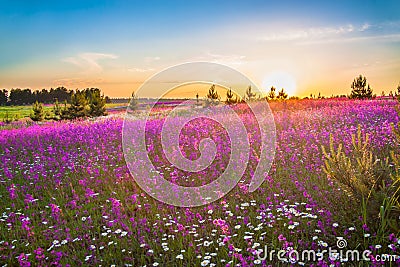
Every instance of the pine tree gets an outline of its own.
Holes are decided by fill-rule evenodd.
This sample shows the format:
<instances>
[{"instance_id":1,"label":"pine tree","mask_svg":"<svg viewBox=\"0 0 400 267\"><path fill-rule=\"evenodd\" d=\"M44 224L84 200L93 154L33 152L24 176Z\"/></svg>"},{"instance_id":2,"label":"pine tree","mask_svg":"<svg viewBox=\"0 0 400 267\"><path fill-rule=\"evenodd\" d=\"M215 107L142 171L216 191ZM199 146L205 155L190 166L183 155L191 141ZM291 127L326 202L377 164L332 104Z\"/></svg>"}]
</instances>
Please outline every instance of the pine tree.
<instances>
[{"instance_id":1,"label":"pine tree","mask_svg":"<svg viewBox=\"0 0 400 267\"><path fill-rule=\"evenodd\" d=\"M233 99L234 94L233 93L231 89L230 88L227 92L226 99L226 104L230 105L236 103L235 100L236 99Z\"/></svg>"},{"instance_id":2,"label":"pine tree","mask_svg":"<svg viewBox=\"0 0 400 267\"><path fill-rule=\"evenodd\" d=\"M79 118L83 118L87 116L87 100L84 93L78 90L76 92L72 94L71 99L71 103L66 112L66 118L73 119Z\"/></svg>"},{"instance_id":3,"label":"pine tree","mask_svg":"<svg viewBox=\"0 0 400 267\"><path fill-rule=\"evenodd\" d=\"M249 85L246 91L246 99L249 101L251 101L255 98L256 94L252 92L252 90L251 85Z\"/></svg>"},{"instance_id":4,"label":"pine tree","mask_svg":"<svg viewBox=\"0 0 400 267\"><path fill-rule=\"evenodd\" d=\"M44 115L43 105L37 101L33 104L32 111L31 115L30 113L30 118L34 121L43 121L44 117L45 113Z\"/></svg>"},{"instance_id":5,"label":"pine tree","mask_svg":"<svg viewBox=\"0 0 400 267\"><path fill-rule=\"evenodd\" d=\"M60 119L71 119L69 113L67 104L67 100L64 100L64 105L61 109L61 112Z\"/></svg>"},{"instance_id":6,"label":"pine tree","mask_svg":"<svg viewBox=\"0 0 400 267\"><path fill-rule=\"evenodd\" d=\"M8 100L8 91L4 89L2 90L0 90L0 106L6 105Z\"/></svg>"},{"instance_id":7,"label":"pine tree","mask_svg":"<svg viewBox=\"0 0 400 267\"><path fill-rule=\"evenodd\" d=\"M60 120L61 118L62 112L62 108L61 108L57 98L56 97L56 101L55 102L52 110L54 115L53 118L55 120Z\"/></svg>"},{"instance_id":8,"label":"pine tree","mask_svg":"<svg viewBox=\"0 0 400 267\"><path fill-rule=\"evenodd\" d=\"M288 95L288 94L285 93L284 88L282 88L278 93L277 99L279 100L283 100L287 99Z\"/></svg>"},{"instance_id":9,"label":"pine tree","mask_svg":"<svg viewBox=\"0 0 400 267\"><path fill-rule=\"evenodd\" d=\"M395 94L400 102L400 82L397 88L397 92Z\"/></svg>"},{"instance_id":10,"label":"pine tree","mask_svg":"<svg viewBox=\"0 0 400 267\"><path fill-rule=\"evenodd\" d=\"M372 90L367 82L366 77L364 77L361 75L358 76L360 77L355 78L351 86L352 89L351 93L350 98L355 99L371 99L372 97Z\"/></svg>"},{"instance_id":11,"label":"pine tree","mask_svg":"<svg viewBox=\"0 0 400 267\"><path fill-rule=\"evenodd\" d=\"M89 113L88 111L89 116L94 117L103 116L107 115L106 109L105 104L106 106L106 101L103 94L102 96L99 89L94 89L92 90L91 90L88 97L89 105Z\"/></svg>"},{"instance_id":12,"label":"pine tree","mask_svg":"<svg viewBox=\"0 0 400 267\"><path fill-rule=\"evenodd\" d=\"M270 89L270 93L269 91L267 98L269 100L275 100L276 98L276 89L273 85Z\"/></svg>"},{"instance_id":13,"label":"pine tree","mask_svg":"<svg viewBox=\"0 0 400 267\"><path fill-rule=\"evenodd\" d=\"M220 95L219 97L218 93L215 88L215 87L214 83L209 89L207 96L207 100L208 98L207 104L211 104L215 105L218 104L218 103L220 99Z\"/></svg>"}]
</instances>

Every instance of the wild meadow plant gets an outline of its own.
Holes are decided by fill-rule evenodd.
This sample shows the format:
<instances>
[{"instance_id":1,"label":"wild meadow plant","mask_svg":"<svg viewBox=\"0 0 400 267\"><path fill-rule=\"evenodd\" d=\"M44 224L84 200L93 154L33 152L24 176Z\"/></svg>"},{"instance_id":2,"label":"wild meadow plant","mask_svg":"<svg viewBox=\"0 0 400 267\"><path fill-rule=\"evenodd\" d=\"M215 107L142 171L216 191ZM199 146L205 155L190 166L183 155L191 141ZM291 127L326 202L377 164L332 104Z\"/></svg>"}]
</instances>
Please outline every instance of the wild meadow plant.
<instances>
[{"instance_id":1,"label":"wild meadow plant","mask_svg":"<svg viewBox=\"0 0 400 267\"><path fill-rule=\"evenodd\" d=\"M335 152L334 144L331 137L330 148L328 153L323 146L322 150L326 159L323 170L327 174L329 179L332 179L338 183L360 207L360 212L363 224L362 228L367 231L374 230L377 234L373 237L377 243L387 243L387 237L394 232L398 236L400 228L398 228L399 214L394 211L397 201L396 193L397 189L392 190L399 185L391 180L393 176L392 171L389 165L389 157L382 160L373 155L369 142L369 135L362 136L360 126L356 134L352 134L352 145L353 149L348 157L342 150L342 144L339 144ZM395 169L400 166L395 163ZM365 236L370 236L366 232ZM368 249L368 246L363 248Z\"/></svg>"},{"instance_id":2,"label":"wild meadow plant","mask_svg":"<svg viewBox=\"0 0 400 267\"><path fill-rule=\"evenodd\" d=\"M391 220L394 211L376 200L385 209L369 213L368 208L372 198L371 189L384 192L384 197L398 206L398 160L398 141L391 125L399 122L395 101L309 100L305 101L288 101L284 106L280 103L271 103L277 130L277 142L275 160L261 187L253 193L248 192L249 179L257 160L257 129L246 109L239 104L236 108L252 138L252 151L247 172L231 192L214 203L194 208L181 208L161 203L146 194L137 186L126 165L121 142L122 118L114 117L93 121L53 122L2 130L0 136L0 263L12 266L157 266L312 266L367 266L371 265L388 266L388 262L344 262L326 257L316 261L267 259L261 261L257 255L265 248L287 251L310 249L320 252L328 247L336 247L337 237L345 238L350 249L369 247L376 254L397 254L400 248L399 234ZM220 174L229 159L230 145L222 129L207 120L196 120L182 130L181 150L187 157L195 159L198 155L198 143L203 138L211 136L218 142L216 158L208 170L193 174L180 172L166 160L160 147L160 132L164 115L158 114L148 122L149 135L148 152L158 171L171 181L189 186L207 183ZM335 157L345 166L331 164L330 178L324 171L324 160L329 160L320 148L332 145L332 150L327 157ZM356 182L345 177L336 179L342 169L361 180ZM360 213L361 199L365 199L367 213ZM387 222L383 232L379 232L383 226L378 226L381 221ZM398 267L399 261L390 263ZM368 143L364 138L368 132Z\"/></svg>"}]
</instances>

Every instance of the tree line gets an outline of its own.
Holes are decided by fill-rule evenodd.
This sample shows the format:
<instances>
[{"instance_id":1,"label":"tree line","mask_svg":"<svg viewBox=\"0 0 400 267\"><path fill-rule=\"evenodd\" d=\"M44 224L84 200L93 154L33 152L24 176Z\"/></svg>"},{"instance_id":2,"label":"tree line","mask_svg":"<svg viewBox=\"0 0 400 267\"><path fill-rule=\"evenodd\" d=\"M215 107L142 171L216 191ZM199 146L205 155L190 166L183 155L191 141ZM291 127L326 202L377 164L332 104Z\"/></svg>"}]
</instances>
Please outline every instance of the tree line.
<instances>
[{"instance_id":1,"label":"tree line","mask_svg":"<svg viewBox=\"0 0 400 267\"><path fill-rule=\"evenodd\" d=\"M60 102L68 101L67 102L71 101L71 97L75 90L69 90L64 87L57 87L56 89L52 88L49 90L45 89L33 91L27 87L26 89L14 88L9 91L5 89L0 90L0 105L11 105L9 106L18 105L31 105L36 102L47 104L52 104L57 100ZM111 100L107 97L104 97L108 103ZM98 88L88 88L84 90L96 89Z\"/></svg>"},{"instance_id":2,"label":"tree line","mask_svg":"<svg viewBox=\"0 0 400 267\"><path fill-rule=\"evenodd\" d=\"M247 101L251 101L264 99L269 100L284 100L288 98L288 95L283 88L278 92L275 87L271 87L270 91L266 97L262 97L261 95L258 95L252 91L251 84L247 88L245 93L243 97L241 97L236 94L230 89L226 91L225 103L229 105L238 103L242 103ZM211 105L215 105L221 102L221 96L217 91L214 84L209 88L206 98L206 104L207 106ZM200 95L196 94L197 103L199 100L199 96Z\"/></svg>"},{"instance_id":3,"label":"tree line","mask_svg":"<svg viewBox=\"0 0 400 267\"><path fill-rule=\"evenodd\" d=\"M373 91L365 76L359 74L353 81L351 85L351 91L349 96L343 95L341 97L347 97L351 99L371 99L377 97L373 93ZM231 89L227 90L225 104L233 104L241 102L250 101L258 99L262 99L264 97L258 96L252 92L251 86L249 86L246 91L244 96L241 98L234 94ZM273 85L267 94L264 98L269 101L279 101L288 99L288 95L285 91L283 87L279 92ZM213 104L221 102L221 97L216 90L215 85L212 85L209 90L206 99L208 104ZM391 90L388 95L394 98L397 97L400 102L400 84L399 84L394 94ZM310 98L315 99L313 98L323 99L324 97L319 93L318 97L314 97L311 93ZM300 99L297 97L292 97L289 99ZM199 96L197 93L196 97L198 101ZM385 96L384 92L382 92L382 96Z\"/></svg>"}]
</instances>

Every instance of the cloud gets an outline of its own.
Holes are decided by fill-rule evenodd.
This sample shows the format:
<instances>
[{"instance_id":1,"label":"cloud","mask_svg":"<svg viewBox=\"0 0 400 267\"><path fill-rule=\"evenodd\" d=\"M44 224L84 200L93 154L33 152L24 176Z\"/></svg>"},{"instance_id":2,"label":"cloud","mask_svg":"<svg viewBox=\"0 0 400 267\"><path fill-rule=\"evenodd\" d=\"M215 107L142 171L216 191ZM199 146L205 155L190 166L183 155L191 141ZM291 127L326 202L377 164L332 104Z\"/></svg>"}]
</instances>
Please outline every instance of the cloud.
<instances>
[{"instance_id":1,"label":"cloud","mask_svg":"<svg viewBox=\"0 0 400 267\"><path fill-rule=\"evenodd\" d=\"M329 43L333 43L356 42L369 40L391 42L396 42L400 40L398 31L400 23L396 22L387 23L373 24L365 23L358 25L348 24L348 25L332 27L324 27L310 28L301 30L278 33L273 33L266 35L258 40L270 42L291 42L297 45L322 44ZM382 28L386 28L383 34L382 32Z\"/></svg>"},{"instance_id":2,"label":"cloud","mask_svg":"<svg viewBox=\"0 0 400 267\"><path fill-rule=\"evenodd\" d=\"M195 57L188 61L206 61L224 64L229 65L239 65L243 64L246 57L242 55L232 54L225 55L221 54L217 54L209 52L207 52L202 55Z\"/></svg>"},{"instance_id":3,"label":"cloud","mask_svg":"<svg viewBox=\"0 0 400 267\"><path fill-rule=\"evenodd\" d=\"M360 27L356 27L351 24L347 24L349 25L334 27L318 27L310 28L302 30L291 31L280 33L275 33L269 34L259 39L263 41L291 41L313 39L318 39L335 36L347 34L355 32L363 31L367 30L370 26L369 24L364 24Z\"/></svg>"},{"instance_id":4,"label":"cloud","mask_svg":"<svg viewBox=\"0 0 400 267\"><path fill-rule=\"evenodd\" d=\"M161 58L158 56L153 56L155 57L145 57L144 59L145 63L151 63L157 61L159 61Z\"/></svg>"},{"instance_id":5,"label":"cloud","mask_svg":"<svg viewBox=\"0 0 400 267\"><path fill-rule=\"evenodd\" d=\"M382 35L360 36L348 37L340 38L321 39L317 40L303 41L296 43L299 45L312 45L316 44L337 43L345 43L358 42L365 41L386 42L399 42L400 40L400 34L382 34Z\"/></svg>"},{"instance_id":6,"label":"cloud","mask_svg":"<svg viewBox=\"0 0 400 267\"><path fill-rule=\"evenodd\" d=\"M89 52L91 53L81 53L76 56L72 57L68 57L61 60L63 61L75 65L84 70L85 73L93 73L100 72L104 69L103 68L98 61L99 61L103 59L115 59L119 56L112 54L99 53L95 53Z\"/></svg>"},{"instance_id":7,"label":"cloud","mask_svg":"<svg viewBox=\"0 0 400 267\"><path fill-rule=\"evenodd\" d=\"M144 72L148 72L155 71L155 69L153 68L128 68L128 71L131 72L139 72L143 73Z\"/></svg>"},{"instance_id":8,"label":"cloud","mask_svg":"<svg viewBox=\"0 0 400 267\"><path fill-rule=\"evenodd\" d=\"M105 80L101 78L93 79L73 78L61 78L63 79L58 79L53 81L52 83L55 87L62 86L63 86L70 89L79 88L84 88L93 86L97 86L99 84L105 83Z\"/></svg>"},{"instance_id":9,"label":"cloud","mask_svg":"<svg viewBox=\"0 0 400 267\"><path fill-rule=\"evenodd\" d=\"M366 30L370 28L372 26L370 24L366 23L365 23L359 28L359 32L360 30L361 32Z\"/></svg>"}]
</instances>

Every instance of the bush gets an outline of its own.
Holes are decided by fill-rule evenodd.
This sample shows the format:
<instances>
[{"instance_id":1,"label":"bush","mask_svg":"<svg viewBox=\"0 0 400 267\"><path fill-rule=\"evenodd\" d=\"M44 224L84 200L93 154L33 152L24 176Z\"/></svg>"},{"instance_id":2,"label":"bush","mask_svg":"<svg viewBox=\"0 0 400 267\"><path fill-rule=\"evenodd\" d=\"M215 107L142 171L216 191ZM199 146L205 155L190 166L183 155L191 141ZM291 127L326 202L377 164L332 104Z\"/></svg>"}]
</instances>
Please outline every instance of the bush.
<instances>
[{"instance_id":1,"label":"bush","mask_svg":"<svg viewBox=\"0 0 400 267\"><path fill-rule=\"evenodd\" d=\"M57 98L55 102L52 110L54 115L53 118L55 120L60 120L62 115L62 109L59 103Z\"/></svg>"},{"instance_id":2,"label":"bush","mask_svg":"<svg viewBox=\"0 0 400 267\"><path fill-rule=\"evenodd\" d=\"M94 117L103 116L107 115L106 109L105 104L106 106L106 99L101 94L99 89L95 89L95 90L90 91L88 102L89 102L89 113L88 111L89 116Z\"/></svg>"},{"instance_id":3,"label":"bush","mask_svg":"<svg viewBox=\"0 0 400 267\"><path fill-rule=\"evenodd\" d=\"M2 120L4 123L8 124L12 122L13 120L13 119L10 115L8 111L7 112L6 110L5 115Z\"/></svg>"},{"instance_id":4,"label":"bush","mask_svg":"<svg viewBox=\"0 0 400 267\"><path fill-rule=\"evenodd\" d=\"M34 121L43 121L44 119L45 114L44 112L43 105L37 101L36 101L33 106L32 109L32 113L30 114L30 118Z\"/></svg>"},{"instance_id":5,"label":"bush","mask_svg":"<svg viewBox=\"0 0 400 267\"><path fill-rule=\"evenodd\" d=\"M391 169L388 158L381 160L375 157L369 145L369 135L362 136L360 126L356 135L352 135L352 146L353 150L348 157L342 150L343 146L340 143L335 151L331 135L329 154L322 146L322 150L325 157L325 166L323 166L323 170L328 176L339 184L341 188L347 192L354 201L360 205L361 216L363 220L363 224L371 223L371 227L375 230L377 234L375 238L378 243L383 242L389 233L393 231L399 233L399 194L400 176L396 171L396 176L391 175ZM399 158L393 151L392 158L395 163L396 170L400 169Z\"/></svg>"},{"instance_id":6,"label":"bush","mask_svg":"<svg viewBox=\"0 0 400 267\"><path fill-rule=\"evenodd\" d=\"M84 93L80 91L77 91L71 95L71 102L68 108L64 109L62 113L62 118L65 119L70 119L83 118L87 116L88 114L87 106L88 102L86 98Z\"/></svg>"}]
</instances>

